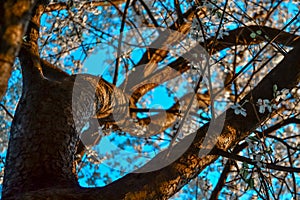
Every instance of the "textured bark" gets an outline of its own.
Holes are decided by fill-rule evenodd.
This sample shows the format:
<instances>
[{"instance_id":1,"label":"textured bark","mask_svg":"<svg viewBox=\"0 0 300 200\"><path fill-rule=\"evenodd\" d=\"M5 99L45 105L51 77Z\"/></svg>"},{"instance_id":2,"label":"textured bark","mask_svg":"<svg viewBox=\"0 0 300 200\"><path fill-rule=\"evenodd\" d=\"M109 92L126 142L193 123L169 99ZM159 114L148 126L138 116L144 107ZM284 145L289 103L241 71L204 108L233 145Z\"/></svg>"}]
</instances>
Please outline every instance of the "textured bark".
<instances>
[{"instance_id":1,"label":"textured bark","mask_svg":"<svg viewBox=\"0 0 300 200\"><path fill-rule=\"evenodd\" d=\"M22 42L22 38L28 24L31 15L31 11L37 1L38 0L28 0L18 1L9 0L5 1L0 1L0 9L2 14L4 14L0 16L0 25L1 23L0 30L0 100L6 91L8 79L10 78L12 68L15 58L18 53L20 46Z\"/></svg>"},{"instance_id":2,"label":"textured bark","mask_svg":"<svg viewBox=\"0 0 300 200\"><path fill-rule=\"evenodd\" d=\"M72 116L71 98L72 96L72 83L66 81L61 83L43 80L38 82L26 92L22 96L20 101L13 121L10 135L9 148L7 153L3 188L3 199L17 194L23 194L27 192L49 187L55 188L76 187L77 183L74 161L75 149L78 137L76 133Z\"/></svg>"},{"instance_id":3,"label":"textured bark","mask_svg":"<svg viewBox=\"0 0 300 200\"><path fill-rule=\"evenodd\" d=\"M22 95L17 108L12 124L10 135L9 146L6 159L4 180L3 187L3 199L10 197L21 198L27 192L33 191L45 188L73 188L78 186L75 170L74 158L78 139L72 113L72 91L74 80L70 77L60 78L60 81L56 80L51 80L44 77L42 68L49 69L46 62L41 63L39 58L37 42L39 35L39 25L40 17L43 12L44 4L39 4L34 7L32 15L28 10L35 5L29 5L29 1L20 1L18 9L25 9L26 16L20 16L23 22L30 19L30 25L28 26L19 56L22 69L23 81ZM15 44L16 48L20 46L20 42ZM19 13L19 10L13 10L14 13ZM14 44L8 44L12 49ZM47 75L51 74L47 70L45 70ZM14 31L22 31L15 28Z\"/></svg>"}]
</instances>

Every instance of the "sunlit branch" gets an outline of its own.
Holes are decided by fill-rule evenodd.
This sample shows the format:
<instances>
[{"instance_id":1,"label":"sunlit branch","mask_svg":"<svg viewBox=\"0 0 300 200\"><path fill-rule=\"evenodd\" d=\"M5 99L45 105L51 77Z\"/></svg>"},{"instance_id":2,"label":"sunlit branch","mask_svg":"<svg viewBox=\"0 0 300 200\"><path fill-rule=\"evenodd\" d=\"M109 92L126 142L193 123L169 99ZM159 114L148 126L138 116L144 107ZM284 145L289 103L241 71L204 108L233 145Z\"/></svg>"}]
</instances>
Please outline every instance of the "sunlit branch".
<instances>
[{"instance_id":1,"label":"sunlit branch","mask_svg":"<svg viewBox=\"0 0 300 200\"><path fill-rule=\"evenodd\" d=\"M2 12L2 16L0 20L1 25L0 32L1 37L0 38L0 98L1 100L6 91L8 80L11 76L12 68L15 58L19 51L22 40L23 35L29 22L30 17L32 9L37 2L37 0L33 1L17 1L19 2L9 0L5 1L0 1L0 9Z\"/></svg>"},{"instance_id":2,"label":"sunlit branch","mask_svg":"<svg viewBox=\"0 0 300 200\"><path fill-rule=\"evenodd\" d=\"M114 0L106 1L108 0L104 0L100 1L94 1L84 2L82 5L82 9L87 8L89 8L97 6L113 6L113 4L117 5L125 2L125 0ZM58 3L54 3L49 5L45 8L45 12L49 12L62 10L66 9L71 6L64 2L60 2Z\"/></svg>"},{"instance_id":3,"label":"sunlit branch","mask_svg":"<svg viewBox=\"0 0 300 200\"><path fill-rule=\"evenodd\" d=\"M140 130L145 130L150 125L155 127L147 130L147 136L152 135L160 133L164 131L175 123L179 118L184 113L188 112L189 108L187 106L189 102L193 101L194 97L198 104L198 109L203 109L207 107L210 103L210 94L199 94L189 93L184 96L176 101L171 107L163 112L160 112L150 117L141 118L137 118L136 115L137 112L149 112L153 109L148 109L138 108L135 106L140 96L134 96L138 99L135 99L133 96L131 101L128 99L131 98L113 85L103 80L104 79L97 80L97 77L89 76L91 78L87 79L96 89L96 99L97 105L96 113L94 117L98 119L100 127L101 125L105 129L109 129L117 131L129 132L136 132ZM129 101L131 104L128 104Z\"/></svg>"},{"instance_id":4,"label":"sunlit branch","mask_svg":"<svg viewBox=\"0 0 300 200\"><path fill-rule=\"evenodd\" d=\"M22 43L19 55L19 58L22 69L23 75L23 89L28 90L32 83L33 84L37 84L39 80L40 82L44 77L42 70L40 59L38 48L39 29L40 25L40 18L42 14L44 9L44 5L42 4L40 5L36 5L36 7L33 13Z\"/></svg>"},{"instance_id":5,"label":"sunlit branch","mask_svg":"<svg viewBox=\"0 0 300 200\"><path fill-rule=\"evenodd\" d=\"M154 46L162 46L158 49L150 49L145 52L141 59L138 63L137 66L145 64L147 65L144 68L144 73L143 73L145 77L152 73L156 68L157 66L156 64L161 61L166 57L169 52L168 46L176 44L190 30L192 18L193 18L195 14L194 13L191 9L184 13L183 16L185 20L180 20L178 19L173 25L169 27L173 32L168 33L168 31L164 31L165 36L168 36L167 39L163 37L164 38L159 38L155 41L153 43ZM151 43L150 48L152 45ZM163 39L163 41L160 40Z\"/></svg>"},{"instance_id":6,"label":"sunlit branch","mask_svg":"<svg viewBox=\"0 0 300 200\"><path fill-rule=\"evenodd\" d=\"M143 77L140 77L141 79L155 70L157 66L157 63L164 59L167 55L169 51L167 47L170 45L176 44L189 30L191 26L191 21L194 16L194 14L193 9L189 9L186 13L183 14L185 20L180 20L178 19L174 24L169 27L170 30L174 30L174 32L170 32L167 30L162 31L161 34L165 34L163 35L168 37L166 38L162 38L160 37L154 41L148 46L152 47L156 47L154 48L161 47L158 49L148 48L139 61L136 66L138 66L135 72L129 75L129 79L136 75L133 74L143 74ZM128 84L130 85L125 86L130 89L132 85ZM146 64L146 66L142 67L139 66ZM123 84L122 89L124 86Z\"/></svg>"},{"instance_id":7,"label":"sunlit branch","mask_svg":"<svg viewBox=\"0 0 300 200\"><path fill-rule=\"evenodd\" d=\"M265 41L269 41L263 37L259 37L255 39L251 38L250 34L259 30L261 30L267 35L269 40L273 40L273 42L284 45L294 47L299 40L300 42L300 36L292 34L273 28L268 27L252 26L247 27L243 27L230 31L228 31L229 35L215 41L215 46L213 42L214 41L214 37L207 39L206 51L213 47L215 53L224 49L237 45L243 45L258 44ZM140 85L146 84L148 82L154 82L158 84L165 82L169 80L190 69L190 66L188 66L188 61L183 58L187 57L190 53L186 53L168 65L168 67L158 70L154 74L150 74L149 76L144 78L139 84ZM140 88L132 87L135 93L144 93L144 88ZM173 69L179 72L179 74L171 73ZM201 43L202 46L205 46L204 43ZM153 89L152 87L148 89Z\"/></svg>"},{"instance_id":8,"label":"sunlit branch","mask_svg":"<svg viewBox=\"0 0 300 200\"><path fill-rule=\"evenodd\" d=\"M125 188L135 188L135 191L129 191L126 189L121 190L118 198L121 198L123 195L128 197L139 194L147 199L160 198L167 198L176 192L189 180L197 176L205 167L218 158L218 155L208 155L201 158L198 157L198 151L208 128L208 124L199 129L192 145L181 158L167 167L155 172L140 174L129 174L109 185L103 189L112 190L115 188L120 188L121 184ZM277 84L279 89L286 88L288 89L293 87L298 84L300 75L300 66L299 57L295 56L300 54L300 43L293 50L289 52L283 60L241 101L242 103L246 100L256 102L259 98L266 99L273 99L273 84ZM269 113L259 113L259 119L262 121L257 121L257 117L254 113L251 103L246 103L245 108L247 111L247 116L245 117L239 115L235 115L232 109L227 110L226 117L223 130L219 137L215 147L226 151L231 147L246 137L263 121L268 117ZM300 171L300 169L292 168L287 168L279 166L267 165L268 168L273 168L277 170ZM158 189L157 185L163 185L166 184L171 184L173 189L167 191ZM137 178L139 177L143 177L143 179ZM151 194L146 191L151 191Z\"/></svg>"}]
</instances>

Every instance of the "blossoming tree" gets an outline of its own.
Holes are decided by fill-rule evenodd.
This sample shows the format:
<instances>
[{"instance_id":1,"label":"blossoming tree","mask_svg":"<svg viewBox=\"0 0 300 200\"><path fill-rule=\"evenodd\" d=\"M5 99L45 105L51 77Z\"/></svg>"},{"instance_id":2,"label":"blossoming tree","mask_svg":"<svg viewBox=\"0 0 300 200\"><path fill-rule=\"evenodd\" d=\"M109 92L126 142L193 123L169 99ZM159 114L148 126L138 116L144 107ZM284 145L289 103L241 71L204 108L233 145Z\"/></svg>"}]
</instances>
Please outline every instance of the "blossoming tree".
<instances>
[{"instance_id":1,"label":"blossoming tree","mask_svg":"<svg viewBox=\"0 0 300 200\"><path fill-rule=\"evenodd\" d=\"M86 1L77 0L65 1L9 0L0 2L0 9L3 14L0 20L0 103L2 199L196 199L241 198L280 199L285 196L296 199L300 196L299 186L300 178L299 147L300 99L300 64L299 7L296 2L276 1L179 1L108 0Z\"/></svg>"}]
</instances>

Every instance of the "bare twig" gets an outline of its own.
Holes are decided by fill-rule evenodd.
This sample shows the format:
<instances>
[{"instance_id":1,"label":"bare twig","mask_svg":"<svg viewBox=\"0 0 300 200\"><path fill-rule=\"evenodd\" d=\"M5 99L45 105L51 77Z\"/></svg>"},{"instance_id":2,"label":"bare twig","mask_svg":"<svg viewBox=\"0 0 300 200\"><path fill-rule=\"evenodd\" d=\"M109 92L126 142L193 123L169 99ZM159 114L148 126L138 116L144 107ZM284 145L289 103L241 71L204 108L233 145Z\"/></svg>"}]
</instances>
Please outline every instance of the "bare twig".
<instances>
[{"instance_id":1,"label":"bare twig","mask_svg":"<svg viewBox=\"0 0 300 200\"><path fill-rule=\"evenodd\" d=\"M13 119L13 116L3 104L0 104L0 105L4 110L8 116L12 119Z\"/></svg>"}]
</instances>

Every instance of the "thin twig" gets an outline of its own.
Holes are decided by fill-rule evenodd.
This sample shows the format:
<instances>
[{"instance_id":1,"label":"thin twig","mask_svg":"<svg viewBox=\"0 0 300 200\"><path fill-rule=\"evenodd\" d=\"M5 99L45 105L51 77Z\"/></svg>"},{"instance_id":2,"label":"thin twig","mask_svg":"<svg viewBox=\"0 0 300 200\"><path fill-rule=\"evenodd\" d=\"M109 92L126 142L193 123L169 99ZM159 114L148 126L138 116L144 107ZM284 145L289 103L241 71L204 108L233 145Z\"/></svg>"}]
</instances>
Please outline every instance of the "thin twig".
<instances>
[{"instance_id":1,"label":"thin twig","mask_svg":"<svg viewBox=\"0 0 300 200\"><path fill-rule=\"evenodd\" d=\"M119 65L120 60L119 58L121 53L122 43L123 35L123 31L125 26L125 22L128 8L129 8L130 0L127 0L126 3L123 14L122 19L120 31L120 34L118 42L117 56L115 68L115 74L113 78L113 84L116 85L118 77Z\"/></svg>"},{"instance_id":2,"label":"thin twig","mask_svg":"<svg viewBox=\"0 0 300 200\"><path fill-rule=\"evenodd\" d=\"M9 117L13 119L13 116L3 104L0 104L0 105L4 110Z\"/></svg>"}]
</instances>

